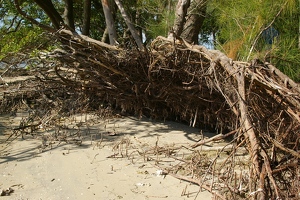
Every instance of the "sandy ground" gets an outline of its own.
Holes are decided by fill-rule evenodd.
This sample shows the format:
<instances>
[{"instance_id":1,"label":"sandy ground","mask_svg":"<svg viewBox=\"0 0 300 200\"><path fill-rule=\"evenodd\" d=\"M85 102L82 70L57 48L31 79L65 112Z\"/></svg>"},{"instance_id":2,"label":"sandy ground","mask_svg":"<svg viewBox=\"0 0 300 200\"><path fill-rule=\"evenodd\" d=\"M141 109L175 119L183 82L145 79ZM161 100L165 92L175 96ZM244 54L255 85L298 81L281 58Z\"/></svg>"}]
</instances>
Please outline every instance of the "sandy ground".
<instances>
[{"instance_id":1,"label":"sandy ground","mask_svg":"<svg viewBox=\"0 0 300 200\"><path fill-rule=\"evenodd\" d=\"M63 142L58 142L43 148L41 139L26 135L24 139L18 138L8 145L5 140L11 132L8 128L15 127L15 123L23 116L19 115L14 117L2 116L0 120L0 134L1 138L0 159L0 188L5 189L11 187L15 191L8 196L1 197L1 199L25 199L34 200L83 199L87 200L98 199L112 200L119 199L169 199L175 200L184 199L195 199L202 200L211 199L211 194L206 191L199 192L198 186L185 182L168 175L161 175L158 167L154 161L147 161L145 157L137 155L137 150L144 151L153 147L157 142L159 146L191 145L200 137L198 129L172 122L154 122L146 119L140 120L128 117L124 118L119 118L103 121L95 120L93 123L93 117L89 116L90 126L84 126L86 118L79 115L75 120L85 128L77 130L83 141L80 146ZM166 158L160 162L159 166L167 167L177 164ZM50 133L54 130L43 130Z\"/></svg>"}]
</instances>

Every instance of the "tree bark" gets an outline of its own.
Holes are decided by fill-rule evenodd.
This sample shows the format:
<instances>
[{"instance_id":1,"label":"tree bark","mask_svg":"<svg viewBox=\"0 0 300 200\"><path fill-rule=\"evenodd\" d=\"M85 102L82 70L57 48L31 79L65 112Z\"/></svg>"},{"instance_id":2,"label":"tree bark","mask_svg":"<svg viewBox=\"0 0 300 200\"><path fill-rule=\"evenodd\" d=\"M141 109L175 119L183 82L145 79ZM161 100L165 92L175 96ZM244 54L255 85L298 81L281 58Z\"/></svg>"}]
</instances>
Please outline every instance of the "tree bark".
<instances>
[{"instance_id":1,"label":"tree bark","mask_svg":"<svg viewBox=\"0 0 300 200\"><path fill-rule=\"evenodd\" d=\"M83 14L83 24L82 33L83 35L87 35L88 36L90 32L90 26L91 10L91 0L84 0L83 9L84 9Z\"/></svg>"},{"instance_id":2,"label":"tree bark","mask_svg":"<svg viewBox=\"0 0 300 200\"><path fill-rule=\"evenodd\" d=\"M73 0L64 0L65 2L64 18L66 25L68 25L73 31L75 30L74 19L73 4Z\"/></svg>"},{"instance_id":3,"label":"tree bark","mask_svg":"<svg viewBox=\"0 0 300 200\"><path fill-rule=\"evenodd\" d=\"M188 13L186 18L186 22L185 23L181 34L180 37L184 39L188 42L191 43L198 44L198 39L199 33L204 21L206 13L207 1L208 0L194 0L191 5L188 9Z\"/></svg>"},{"instance_id":4,"label":"tree bark","mask_svg":"<svg viewBox=\"0 0 300 200\"><path fill-rule=\"evenodd\" d=\"M114 24L114 20L111 8L111 2L108 0L101 0L104 13L105 17L106 25L107 29L106 30L108 31L109 41L111 45L116 45L117 41L117 36L116 29Z\"/></svg>"},{"instance_id":5,"label":"tree bark","mask_svg":"<svg viewBox=\"0 0 300 200\"><path fill-rule=\"evenodd\" d=\"M108 29L107 27L106 27L103 33L101 40L101 42L108 43L109 43Z\"/></svg>"},{"instance_id":6,"label":"tree bark","mask_svg":"<svg viewBox=\"0 0 300 200\"><path fill-rule=\"evenodd\" d=\"M135 11L135 23L138 24L142 24L141 21L142 18L140 16L140 12L139 11ZM143 35L143 31L141 26L138 26L137 28L137 32L141 40L143 40L143 37L142 39Z\"/></svg>"},{"instance_id":7,"label":"tree bark","mask_svg":"<svg viewBox=\"0 0 300 200\"><path fill-rule=\"evenodd\" d=\"M125 22L129 29L139 49L140 50L144 51L145 49L145 48L139 35L133 24L131 22L123 6L120 1L121 0L115 0L115 2L117 5Z\"/></svg>"},{"instance_id":8,"label":"tree bark","mask_svg":"<svg viewBox=\"0 0 300 200\"><path fill-rule=\"evenodd\" d=\"M184 25L186 21L186 17L188 9L190 5L190 0L179 0L176 7L175 16L175 20L172 32L170 33L168 37L170 38L174 37L172 36L178 37L180 36L183 30Z\"/></svg>"},{"instance_id":9,"label":"tree bark","mask_svg":"<svg viewBox=\"0 0 300 200\"><path fill-rule=\"evenodd\" d=\"M254 169L254 176L256 176L256 180L262 173L261 168L259 161L259 154L260 144L255 133L250 120L248 116L248 109L246 103L245 79L245 71L244 67L241 67L239 72L236 74L236 78L238 83L238 94L239 99L238 104L239 102L240 118L240 125L242 128L243 132L248 139L250 144L251 161L253 166L250 167ZM264 191L264 178L263 178L260 185L258 186L263 190L258 193L258 194L257 198L262 200L266 198L263 192L261 192Z\"/></svg>"},{"instance_id":10,"label":"tree bark","mask_svg":"<svg viewBox=\"0 0 300 200\"><path fill-rule=\"evenodd\" d=\"M34 0L39 7L41 7L50 19L53 25L56 29L59 29L64 22L62 17L61 16L55 8L51 0Z\"/></svg>"}]
</instances>

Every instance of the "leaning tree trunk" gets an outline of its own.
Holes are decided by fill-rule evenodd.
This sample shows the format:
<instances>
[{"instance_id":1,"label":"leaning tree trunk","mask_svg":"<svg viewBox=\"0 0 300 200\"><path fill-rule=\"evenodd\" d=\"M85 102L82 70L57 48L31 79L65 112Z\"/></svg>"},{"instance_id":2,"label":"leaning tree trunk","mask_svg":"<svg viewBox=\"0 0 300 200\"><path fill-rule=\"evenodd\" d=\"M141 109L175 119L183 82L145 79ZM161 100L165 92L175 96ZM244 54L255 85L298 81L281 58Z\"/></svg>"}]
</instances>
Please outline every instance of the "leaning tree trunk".
<instances>
[{"instance_id":1,"label":"leaning tree trunk","mask_svg":"<svg viewBox=\"0 0 300 200\"><path fill-rule=\"evenodd\" d=\"M112 14L111 5L109 0L101 0L104 13L105 17L106 25L107 29L106 30L108 31L109 41L111 45L115 45L117 40L117 36L116 29L114 23L114 19Z\"/></svg>"},{"instance_id":2,"label":"leaning tree trunk","mask_svg":"<svg viewBox=\"0 0 300 200\"><path fill-rule=\"evenodd\" d=\"M115 0L115 2L117 5L120 11L123 18L124 18L125 22L129 29L139 49L140 50L144 51L145 49L145 48L141 39L137 31L132 23L129 18L122 4L119 0Z\"/></svg>"},{"instance_id":3,"label":"leaning tree trunk","mask_svg":"<svg viewBox=\"0 0 300 200\"><path fill-rule=\"evenodd\" d=\"M34 0L37 4L37 5L41 7L50 19L53 24L53 26L57 29L59 29L64 22L61 16L55 8L51 0Z\"/></svg>"},{"instance_id":4,"label":"leaning tree trunk","mask_svg":"<svg viewBox=\"0 0 300 200\"><path fill-rule=\"evenodd\" d=\"M207 2L209 1L205 0L194 0L188 10L185 23L181 34L180 37L186 40L187 42L191 43L198 44L198 39L199 33L204 21L206 13Z\"/></svg>"},{"instance_id":5,"label":"leaning tree trunk","mask_svg":"<svg viewBox=\"0 0 300 200\"><path fill-rule=\"evenodd\" d=\"M179 0L176 7L175 16L175 20L174 25L172 29L173 29L170 33L168 37L168 38L179 37L181 34L183 30L184 25L186 20L187 11L190 5L190 0Z\"/></svg>"},{"instance_id":6,"label":"leaning tree trunk","mask_svg":"<svg viewBox=\"0 0 300 200\"><path fill-rule=\"evenodd\" d=\"M74 19L73 4L73 0L64 0L65 2L65 7L64 16L66 25L70 27L70 29L75 30Z\"/></svg>"}]
</instances>

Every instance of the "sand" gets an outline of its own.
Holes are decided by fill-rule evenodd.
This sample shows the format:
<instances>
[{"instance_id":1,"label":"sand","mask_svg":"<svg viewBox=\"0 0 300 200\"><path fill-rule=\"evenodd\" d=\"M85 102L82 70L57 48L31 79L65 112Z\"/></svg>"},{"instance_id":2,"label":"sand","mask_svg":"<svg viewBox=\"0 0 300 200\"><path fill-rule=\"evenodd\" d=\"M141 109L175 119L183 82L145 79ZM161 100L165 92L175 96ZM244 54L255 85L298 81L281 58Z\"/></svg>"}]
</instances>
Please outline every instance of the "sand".
<instances>
[{"instance_id":1,"label":"sand","mask_svg":"<svg viewBox=\"0 0 300 200\"><path fill-rule=\"evenodd\" d=\"M55 200L64 199L83 199L87 200L98 199L113 200L122 199L126 200L137 199L170 199L174 200L191 199L206 200L212 197L208 191L199 191L199 186L182 181L171 176L161 174L161 167L169 167L175 165L174 161L163 158L159 164L152 160L148 160L138 154L136 150L143 151L153 147L157 143L161 146L177 146L182 145L189 146L201 137L198 129L189 127L175 122L158 122L145 119L138 119L131 117L123 117L102 121L91 116L86 117L80 116L73 118L77 121L74 126L83 141L81 145L71 144L61 141L49 145L49 141L45 141L43 145L40 135L53 133L54 130L40 130L36 136L25 135L23 140L20 136L8 145L5 140L11 132L10 128L15 127L17 122L23 115L12 116L1 116L0 121L0 134L1 138L0 159L0 189L11 188L15 191L8 196L0 197L4 199ZM80 123L83 128L78 129L76 123ZM87 127L86 120L90 122Z\"/></svg>"}]
</instances>

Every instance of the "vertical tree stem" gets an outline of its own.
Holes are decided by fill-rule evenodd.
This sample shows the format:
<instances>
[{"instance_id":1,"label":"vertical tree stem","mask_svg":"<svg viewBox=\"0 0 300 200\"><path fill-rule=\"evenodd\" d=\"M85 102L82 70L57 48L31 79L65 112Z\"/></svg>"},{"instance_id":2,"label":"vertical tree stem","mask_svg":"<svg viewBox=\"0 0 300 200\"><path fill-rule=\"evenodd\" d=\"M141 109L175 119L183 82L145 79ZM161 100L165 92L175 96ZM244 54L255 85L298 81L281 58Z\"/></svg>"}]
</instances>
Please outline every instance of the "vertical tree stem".
<instances>
[{"instance_id":1,"label":"vertical tree stem","mask_svg":"<svg viewBox=\"0 0 300 200\"><path fill-rule=\"evenodd\" d=\"M144 49L145 51L145 48L142 42L141 38L138 34L134 26L131 22L121 2L119 1L121 0L115 0L115 2L117 5L125 22L129 29L139 49L143 51Z\"/></svg>"}]
</instances>

